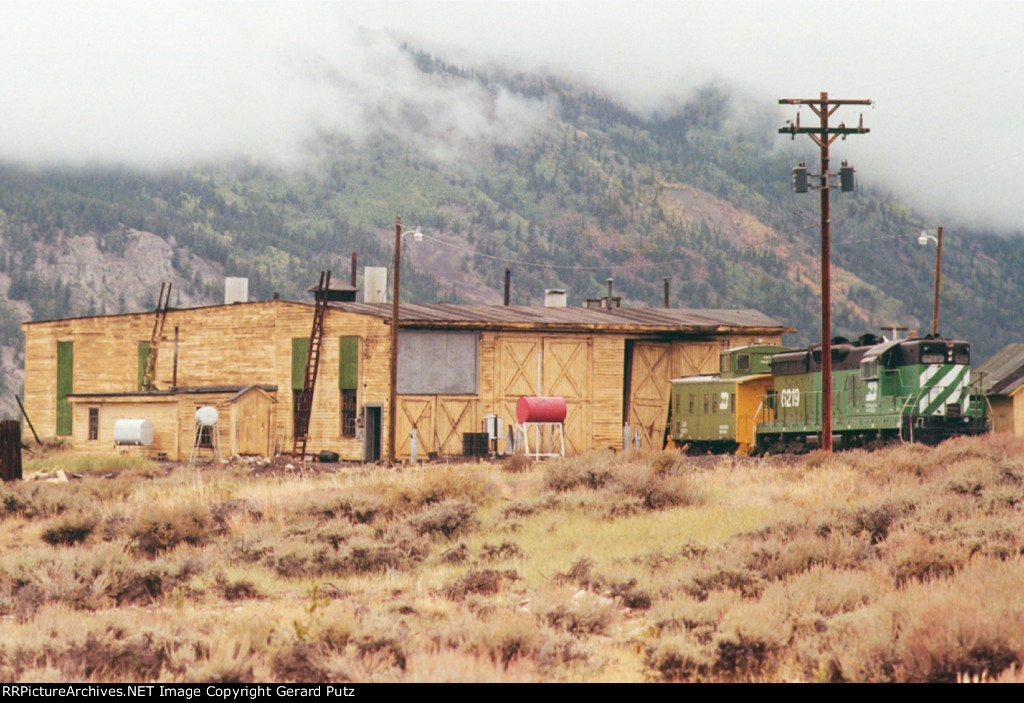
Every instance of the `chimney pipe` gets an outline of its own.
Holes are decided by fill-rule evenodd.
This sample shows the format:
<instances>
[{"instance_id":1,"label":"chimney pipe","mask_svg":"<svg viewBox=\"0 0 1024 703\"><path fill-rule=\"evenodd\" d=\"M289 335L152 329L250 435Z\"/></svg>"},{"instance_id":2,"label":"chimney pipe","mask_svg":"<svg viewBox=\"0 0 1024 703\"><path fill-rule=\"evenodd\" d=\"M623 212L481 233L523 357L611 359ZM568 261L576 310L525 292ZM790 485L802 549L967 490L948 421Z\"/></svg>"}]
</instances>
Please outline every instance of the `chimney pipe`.
<instances>
[{"instance_id":1,"label":"chimney pipe","mask_svg":"<svg viewBox=\"0 0 1024 703\"><path fill-rule=\"evenodd\" d=\"M664 277L664 307L669 309L670 305L670 277Z\"/></svg>"},{"instance_id":2,"label":"chimney pipe","mask_svg":"<svg viewBox=\"0 0 1024 703\"><path fill-rule=\"evenodd\" d=\"M506 268L504 276L504 306L510 306L510 295L511 273L510 269Z\"/></svg>"},{"instance_id":3,"label":"chimney pipe","mask_svg":"<svg viewBox=\"0 0 1024 703\"><path fill-rule=\"evenodd\" d=\"M612 306L613 290L613 278L607 278L607 298L605 307L610 310Z\"/></svg>"},{"instance_id":4,"label":"chimney pipe","mask_svg":"<svg viewBox=\"0 0 1024 703\"><path fill-rule=\"evenodd\" d=\"M352 287L355 288L357 284L357 252L352 252L351 257L351 267L350 282Z\"/></svg>"}]
</instances>

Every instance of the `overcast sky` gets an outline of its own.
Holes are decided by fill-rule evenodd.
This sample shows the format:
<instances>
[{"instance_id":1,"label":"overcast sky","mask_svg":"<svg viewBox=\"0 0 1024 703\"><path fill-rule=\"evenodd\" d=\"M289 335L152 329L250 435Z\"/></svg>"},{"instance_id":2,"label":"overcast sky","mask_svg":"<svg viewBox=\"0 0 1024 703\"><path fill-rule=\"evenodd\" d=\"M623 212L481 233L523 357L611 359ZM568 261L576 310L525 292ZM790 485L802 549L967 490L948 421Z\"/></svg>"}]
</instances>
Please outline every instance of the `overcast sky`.
<instances>
[{"instance_id":1,"label":"overcast sky","mask_svg":"<svg viewBox=\"0 0 1024 703\"><path fill-rule=\"evenodd\" d=\"M0 159L73 164L104 162L151 166L238 155L287 160L295 156L303 139L322 129L341 130L359 138L380 123L394 126L415 113L421 145L430 150L461 140L520 140L545 118L547 106L507 95L490 96L471 86L442 86L416 73L396 47L402 40L456 63L486 67L491 64L549 71L582 81L644 112L667 107L708 81L728 86L778 114L778 127L796 111L776 104L780 97L811 98L826 90L834 98L869 98L876 104L863 112L870 133L837 143L833 154L855 165L861 182L888 186L928 208L940 225L954 218L1024 232L1024 216L1015 169L1024 159L1024 2L983 0L974 2L897 1L785 2L780 0L684 1L444 0L353 2L56 2L7 0L0 5ZM855 123L860 108L842 108L836 118ZM809 160L816 155L810 139L802 136ZM802 123L814 120L804 109Z\"/></svg>"}]
</instances>

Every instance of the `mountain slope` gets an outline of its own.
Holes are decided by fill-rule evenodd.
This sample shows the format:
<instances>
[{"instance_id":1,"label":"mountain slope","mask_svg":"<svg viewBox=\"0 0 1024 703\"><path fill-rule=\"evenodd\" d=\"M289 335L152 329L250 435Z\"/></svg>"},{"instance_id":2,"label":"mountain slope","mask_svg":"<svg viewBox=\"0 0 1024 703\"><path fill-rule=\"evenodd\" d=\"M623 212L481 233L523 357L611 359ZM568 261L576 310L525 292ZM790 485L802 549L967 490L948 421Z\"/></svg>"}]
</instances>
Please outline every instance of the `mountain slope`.
<instances>
[{"instance_id":1,"label":"mountain slope","mask_svg":"<svg viewBox=\"0 0 1024 703\"><path fill-rule=\"evenodd\" d=\"M119 169L30 169L10 164L0 166L0 363L5 368L2 407L10 408L19 385L20 320L152 308L161 280L174 281L173 305L205 304L220 300L224 275L249 276L252 297L301 297L322 267L346 276L351 252L358 252L360 265L389 265L396 216L429 235L421 244L407 240L403 263L403 297L408 300L500 303L504 268L513 269L513 303L540 304L545 287L568 288L570 305L604 293L608 276L627 305L661 305L663 277L672 279L672 305L684 307L754 307L800 330L793 344L817 339L819 294L817 197L792 195L788 169L810 149L776 148L774 114L766 108L741 131L729 125L735 97L710 87L671 111L647 117L557 79L535 76L478 74L414 52L424 74L454 83L472 81L530 97L545 109L545 119L518 142L461 146L456 158L440 158L416 139L417 120L410 118L408 138L392 130L361 141L327 133L311 144L301 169L240 162L145 174ZM926 218L887 193L875 191L864 173L858 193L836 194L833 201L834 333L853 336L894 322L924 332L929 328L935 249L918 247L916 236ZM1015 274L1024 262L1022 240L956 231L944 238L942 332L971 339L979 361L1021 334L1014 312L1024 300L1024 286Z\"/></svg>"}]
</instances>

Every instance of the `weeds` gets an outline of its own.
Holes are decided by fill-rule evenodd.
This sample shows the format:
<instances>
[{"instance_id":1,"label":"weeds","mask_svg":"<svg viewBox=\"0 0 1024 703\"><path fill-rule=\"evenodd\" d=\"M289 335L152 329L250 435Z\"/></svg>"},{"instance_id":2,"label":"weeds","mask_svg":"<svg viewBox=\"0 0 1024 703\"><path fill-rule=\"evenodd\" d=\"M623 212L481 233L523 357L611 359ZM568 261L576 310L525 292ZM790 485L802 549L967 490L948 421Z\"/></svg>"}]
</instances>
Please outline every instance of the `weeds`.
<instances>
[{"instance_id":1,"label":"weeds","mask_svg":"<svg viewBox=\"0 0 1024 703\"><path fill-rule=\"evenodd\" d=\"M576 635L605 633L613 622L618 618L618 609L614 600L583 590L573 593L563 588L541 596L530 608L550 625Z\"/></svg>"},{"instance_id":2,"label":"weeds","mask_svg":"<svg viewBox=\"0 0 1024 703\"><path fill-rule=\"evenodd\" d=\"M153 505L137 518L129 533L139 551L144 554L151 556L175 547L180 544L198 545L203 543L210 537L214 527L213 519L210 509L205 505L195 500Z\"/></svg>"},{"instance_id":3,"label":"weeds","mask_svg":"<svg viewBox=\"0 0 1024 703\"><path fill-rule=\"evenodd\" d=\"M429 505L416 514L409 517L407 523L420 535L439 535L449 539L455 536L469 531L477 524L476 515L476 506L464 500L453 500L449 499L435 504Z\"/></svg>"},{"instance_id":4,"label":"weeds","mask_svg":"<svg viewBox=\"0 0 1024 703\"><path fill-rule=\"evenodd\" d=\"M890 681L1019 680L1024 656L1024 510L1024 442L995 437L953 441L935 448L900 446L874 453L852 452L766 459L685 457L675 452L594 453L533 466L433 466L395 470L351 466L294 478L218 469L185 473L145 464L83 468L69 485L28 482L0 485L0 680L236 682L279 680L389 681L449 680L510 681Z\"/></svg>"},{"instance_id":5,"label":"weeds","mask_svg":"<svg viewBox=\"0 0 1024 703\"><path fill-rule=\"evenodd\" d=\"M515 571L508 571L502 572L491 569L482 570L471 570L459 580L445 588L443 592L450 599L461 599L471 594L493 594L497 592L505 581L519 579Z\"/></svg>"},{"instance_id":6,"label":"weeds","mask_svg":"<svg viewBox=\"0 0 1024 703\"><path fill-rule=\"evenodd\" d=\"M54 520L43 530L41 537L44 542L53 545L74 545L87 539L95 530L99 522L96 514L85 514L77 513L70 515L65 515Z\"/></svg>"}]
</instances>

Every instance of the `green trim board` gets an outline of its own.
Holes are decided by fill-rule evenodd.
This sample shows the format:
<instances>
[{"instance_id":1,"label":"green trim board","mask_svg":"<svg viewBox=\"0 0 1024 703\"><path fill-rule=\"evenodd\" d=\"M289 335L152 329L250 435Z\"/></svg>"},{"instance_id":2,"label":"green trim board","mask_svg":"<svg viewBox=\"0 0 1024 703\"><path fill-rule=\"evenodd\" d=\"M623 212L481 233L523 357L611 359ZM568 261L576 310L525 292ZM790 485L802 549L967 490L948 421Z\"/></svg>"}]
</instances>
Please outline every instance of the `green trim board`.
<instances>
[{"instance_id":1,"label":"green trim board","mask_svg":"<svg viewBox=\"0 0 1024 703\"><path fill-rule=\"evenodd\" d=\"M359 338L354 336L344 336L339 338L339 390L356 390L358 383L358 360Z\"/></svg>"},{"instance_id":2,"label":"green trim board","mask_svg":"<svg viewBox=\"0 0 1024 703\"><path fill-rule=\"evenodd\" d=\"M138 345L138 390L144 390L143 385L148 359L150 352L151 346L149 342L140 342Z\"/></svg>"},{"instance_id":3,"label":"green trim board","mask_svg":"<svg viewBox=\"0 0 1024 703\"><path fill-rule=\"evenodd\" d=\"M291 388L295 391L302 391L304 387L305 377L305 367L309 353L310 341L309 337L292 338Z\"/></svg>"},{"instance_id":4,"label":"green trim board","mask_svg":"<svg viewBox=\"0 0 1024 703\"><path fill-rule=\"evenodd\" d=\"M56 436L68 436L72 434L72 407L66 397L73 392L73 342L65 342L57 341L57 377L56 400Z\"/></svg>"}]
</instances>

